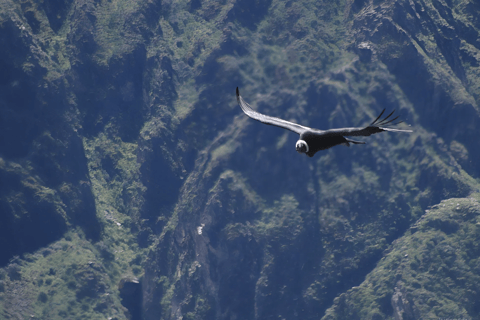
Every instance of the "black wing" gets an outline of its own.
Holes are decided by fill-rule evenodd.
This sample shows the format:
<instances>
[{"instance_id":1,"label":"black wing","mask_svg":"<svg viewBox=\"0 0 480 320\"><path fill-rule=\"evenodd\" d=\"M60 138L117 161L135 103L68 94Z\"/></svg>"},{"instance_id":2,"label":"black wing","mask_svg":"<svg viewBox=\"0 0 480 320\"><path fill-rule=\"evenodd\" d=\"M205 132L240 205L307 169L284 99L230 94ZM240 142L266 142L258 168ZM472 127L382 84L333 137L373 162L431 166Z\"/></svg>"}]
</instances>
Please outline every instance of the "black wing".
<instances>
[{"instance_id":1,"label":"black wing","mask_svg":"<svg viewBox=\"0 0 480 320\"><path fill-rule=\"evenodd\" d=\"M265 124L277 126L294 132L300 134L307 130L312 130L311 128L305 127L295 123L291 122L278 118L265 115L255 111L251 108L249 104L245 102L241 96L240 97L238 86L236 89L236 95L238 103L242 109L245 114L251 118L261 122Z\"/></svg>"},{"instance_id":2,"label":"black wing","mask_svg":"<svg viewBox=\"0 0 480 320\"><path fill-rule=\"evenodd\" d=\"M394 122L400 117L398 116L392 119L389 119L395 111L393 111L387 116L383 119L379 121L379 120L385 111L385 108L380 114L369 126L361 128L346 128L332 129L324 131L323 135L327 136L330 135L335 136L339 135L344 136L369 136L373 134L385 131L396 132L406 132L408 133L413 132L412 130L398 129L388 127L390 126L397 125L403 122L403 121Z\"/></svg>"}]
</instances>

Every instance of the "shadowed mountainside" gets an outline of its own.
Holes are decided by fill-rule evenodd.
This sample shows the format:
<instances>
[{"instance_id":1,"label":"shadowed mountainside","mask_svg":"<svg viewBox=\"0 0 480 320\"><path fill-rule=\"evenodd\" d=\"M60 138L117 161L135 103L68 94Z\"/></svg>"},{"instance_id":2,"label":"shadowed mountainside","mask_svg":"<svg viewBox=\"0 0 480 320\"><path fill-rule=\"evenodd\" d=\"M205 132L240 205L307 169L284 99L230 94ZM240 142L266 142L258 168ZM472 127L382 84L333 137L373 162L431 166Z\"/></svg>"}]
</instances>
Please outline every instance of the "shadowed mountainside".
<instances>
[{"instance_id":1,"label":"shadowed mountainside","mask_svg":"<svg viewBox=\"0 0 480 320\"><path fill-rule=\"evenodd\" d=\"M130 319L371 319L478 318L478 242L479 140L475 139L480 123L477 103L480 97L479 66L480 55L478 5L472 1L284 1L280 0L172 1L6 1L0 4L0 190L0 314L7 319L39 318ZM365 138L367 145L328 149L310 159L295 152L296 135L247 119L235 102L235 89L238 85L245 100L260 112L319 128L368 125L384 108L397 110L415 131L411 134L384 133Z\"/></svg>"}]
</instances>

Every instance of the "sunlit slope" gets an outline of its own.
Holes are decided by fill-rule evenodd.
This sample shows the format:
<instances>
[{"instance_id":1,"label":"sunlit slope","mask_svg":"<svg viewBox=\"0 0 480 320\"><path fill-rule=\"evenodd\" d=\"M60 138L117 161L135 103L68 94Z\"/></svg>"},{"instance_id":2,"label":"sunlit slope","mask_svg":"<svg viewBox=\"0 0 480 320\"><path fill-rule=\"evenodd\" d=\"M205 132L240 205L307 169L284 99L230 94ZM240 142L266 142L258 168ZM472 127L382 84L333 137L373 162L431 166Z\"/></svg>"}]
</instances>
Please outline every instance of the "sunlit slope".
<instances>
[{"instance_id":1,"label":"sunlit slope","mask_svg":"<svg viewBox=\"0 0 480 320\"><path fill-rule=\"evenodd\" d=\"M412 317L478 317L475 287L463 292L457 278L467 278L476 285L468 242L476 239L476 211L468 209L468 217L459 215L477 202L468 198L479 190L478 98L478 6L472 1L438 2L387 1L377 5L364 1L135 1L49 1L0 4L0 241L1 246L0 305L4 317L103 318L188 319L306 319L354 317L393 317L402 298L410 304ZM321 129L367 125L384 109L397 111L414 133L383 133L363 139L367 145L331 148L310 158L295 152L295 134L248 119L236 104L235 89L238 85L246 101L261 112ZM446 262L427 259L426 251L443 250L442 241L455 248L455 255ZM432 222L436 211L453 219L458 228L450 232ZM428 283L442 282L449 271L456 272L447 290ZM404 253L401 248L415 239L418 249ZM465 297L461 302L452 301L448 289ZM459 203L459 209L441 209L442 204ZM377 290L371 290L371 281L384 281ZM405 279L391 278L403 267ZM425 214L425 210L440 203L440 207ZM465 267L449 266L450 260ZM439 234L444 240L430 241Z\"/></svg>"},{"instance_id":2,"label":"sunlit slope","mask_svg":"<svg viewBox=\"0 0 480 320\"><path fill-rule=\"evenodd\" d=\"M323 319L364 319L369 318L396 319L392 316L393 312L404 319L424 319L440 317L453 317L474 318L478 313L478 307L475 302L479 296L478 255L479 251L480 227L479 219L480 207L478 195L468 198L454 198L443 201L429 209L421 219L416 222L406 234L395 242L362 284L351 289L338 297Z\"/></svg>"}]
</instances>

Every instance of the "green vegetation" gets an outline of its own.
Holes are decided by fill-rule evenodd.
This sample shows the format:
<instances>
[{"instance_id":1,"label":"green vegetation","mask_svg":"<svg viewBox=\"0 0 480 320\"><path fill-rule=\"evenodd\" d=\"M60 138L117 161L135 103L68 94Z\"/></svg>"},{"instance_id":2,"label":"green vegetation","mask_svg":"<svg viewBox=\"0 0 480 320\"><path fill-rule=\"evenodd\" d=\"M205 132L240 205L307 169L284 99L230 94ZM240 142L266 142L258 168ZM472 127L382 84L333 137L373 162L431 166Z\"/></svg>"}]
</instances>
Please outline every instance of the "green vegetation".
<instances>
[{"instance_id":1,"label":"green vegetation","mask_svg":"<svg viewBox=\"0 0 480 320\"><path fill-rule=\"evenodd\" d=\"M66 234L65 238L46 247L33 254L25 254L22 258L16 257L5 270L2 282L3 289L0 294L4 311L2 317L15 319L20 318L52 319L59 318L86 319L106 319L116 317L123 317L123 308L116 292L115 264L103 259L101 251L80 236L78 229ZM108 275L105 266L109 269Z\"/></svg>"},{"instance_id":2,"label":"green vegetation","mask_svg":"<svg viewBox=\"0 0 480 320\"><path fill-rule=\"evenodd\" d=\"M401 302L395 306L403 317L432 319L437 318L472 318L477 313L474 301L479 297L478 255L480 236L480 225L479 221L480 207L478 194L471 197L446 200L428 210L403 237L396 241L361 285L353 288L334 300L334 304L327 312L324 319L362 319L376 317L384 319L394 319L391 301L393 295L398 295Z\"/></svg>"},{"instance_id":3,"label":"green vegetation","mask_svg":"<svg viewBox=\"0 0 480 320\"><path fill-rule=\"evenodd\" d=\"M411 2L241 0L226 2L210 0L154 1L6 1L0 3L0 190L0 319L125 319L139 317L162 319L379 319L478 318L478 257L480 175L478 159L479 98L478 6L470 0ZM329 149L310 159L294 152L295 135L244 117L235 102L236 86L255 110L318 128L366 125L384 109L396 109L415 131L410 135L387 133L365 138L367 145Z\"/></svg>"}]
</instances>

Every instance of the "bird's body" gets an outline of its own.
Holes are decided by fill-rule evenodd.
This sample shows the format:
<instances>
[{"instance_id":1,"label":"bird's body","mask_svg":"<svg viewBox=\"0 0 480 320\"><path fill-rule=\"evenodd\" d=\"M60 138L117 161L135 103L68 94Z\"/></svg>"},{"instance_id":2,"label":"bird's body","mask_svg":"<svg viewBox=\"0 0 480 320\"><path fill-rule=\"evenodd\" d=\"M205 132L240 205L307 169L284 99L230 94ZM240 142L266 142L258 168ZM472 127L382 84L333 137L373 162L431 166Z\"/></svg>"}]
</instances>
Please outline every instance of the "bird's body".
<instances>
[{"instance_id":1,"label":"bird's body","mask_svg":"<svg viewBox=\"0 0 480 320\"><path fill-rule=\"evenodd\" d=\"M402 122L393 123L398 117L388 120L392 116L393 112L380 121L378 121L383 114L385 110L367 127L339 128L340 129L320 130L311 128L278 118L265 115L255 111L240 96L238 86L236 92L237 100L244 113L251 118L266 124L277 126L294 132L299 134L299 139L296 144L296 150L300 153L304 153L311 157L318 151L323 150L342 144L348 146L351 144L366 144L364 142L353 140L346 137L353 136L369 136L373 134L385 131L398 132L413 132L410 130L397 129L384 127L388 125L395 125Z\"/></svg>"},{"instance_id":2,"label":"bird's body","mask_svg":"<svg viewBox=\"0 0 480 320\"><path fill-rule=\"evenodd\" d=\"M341 144L345 144L349 143L345 137L338 135L329 136L310 131L306 131L300 134L300 140L305 141L309 149L305 153L311 157L318 151L327 149Z\"/></svg>"}]
</instances>

